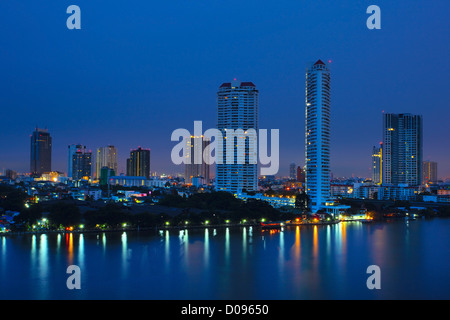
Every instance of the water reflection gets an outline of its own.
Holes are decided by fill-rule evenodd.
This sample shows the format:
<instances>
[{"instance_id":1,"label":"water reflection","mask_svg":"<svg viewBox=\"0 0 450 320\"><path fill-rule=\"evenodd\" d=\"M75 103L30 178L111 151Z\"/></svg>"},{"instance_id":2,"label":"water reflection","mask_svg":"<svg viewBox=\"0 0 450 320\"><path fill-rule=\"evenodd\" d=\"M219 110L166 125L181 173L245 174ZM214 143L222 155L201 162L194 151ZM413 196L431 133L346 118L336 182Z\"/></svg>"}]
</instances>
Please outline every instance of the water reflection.
<instances>
[{"instance_id":1,"label":"water reflection","mask_svg":"<svg viewBox=\"0 0 450 320\"><path fill-rule=\"evenodd\" d=\"M84 239L84 235L81 233L80 235L79 233L78 250L78 266L82 269L84 269L85 251Z\"/></svg>"},{"instance_id":2,"label":"water reflection","mask_svg":"<svg viewBox=\"0 0 450 320\"><path fill-rule=\"evenodd\" d=\"M31 238L31 247L30 254L31 268L34 270L36 267L36 256L37 252L36 243L36 236L34 233Z\"/></svg>"},{"instance_id":3,"label":"water reflection","mask_svg":"<svg viewBox=\"0 0 450 320\"><path fill-rule=\"evenodd\" d=\"M45 279L48 273L48 249L47 236L46 234L42 234L40 235L39 246L39 267L40 273L39 271L40 277L41 279Z\"/></svg>"},{"instance_id":4,"label":"water reflection","mask_svg":"<svg viewBox=\"0 0 450 320\"><path fill-rule=\"evenodd\" d=\"M186 229L184 233L184 252L185 264L186 266L188 261L189 255L189 231Z\"/></svg>"},{"instance_id":5,"label":"water reflection","mask_svg":"<svg viewBox=\"0 0 450 320\"><path fill-rule=\"evenodd\" d=\"M66 243L67 257L68 265L73 265L73 234L71 233L66 233L65 235L66 239Z\"/></svg>"},{"instance_id":6,"label":"water reflection","mask_svg":"<svg viewBox=\"0 0 450 320\"><path fill-rule=\"evenodd\" d=\"M225 254L224 252L225 258L225 263L227 267L229 266L230 258L230 231L228 227L227 227L225 231Z\"/></svg>"},{"instance_id":7,"label":"water reflection","mask_svg":"<svg viewBox=\"0 0 450 320\"><path fill-rule=\"evenodd\" d=\"M127 234L128 233L124 232L121 234L122 252L122 274L124 277L127 276L128 272L128 251Z\"/></svg>"},{"instance_id":8,"label":"water reflection","mask_svg":"<svg viewBox=\"0 0 450 320\"><path fill-rule=\"evenodd\" d=\"M247 261L247 228L245 227L243 227L242 234L242 260L244 265L244 267Z\"/></svg>"},{"instance_id":9,"label":"water reflection","mask_svg":"<svg viewBox=\"0 0 450 320\"><path fill-rule=\"evenodd\" d=\"M165 263L166 271L169 271L170 257L170 235L168 230L165 231L164 242L164 248Z\"/></svg>"},{"instance_id":10,"label":"water reflection","mask_svg":"<svg viewBox=\"0 0 450 320\"><path fill-rule=\"evenodd\" d=\"M393 298L420 298L429 294L442 298L449 298L447 289L450 285L448 274L449 263L446 245L449 240L448 229L450 222L439 229L441 221L435 224L402 223L377 225L373 224L344 223L330 226L299 226L286 228L282 231L264 231L260 234L259 229L249 227L214 229L164 230L160 233L152 231L89 234L67 233L42 235L35 234L18 237L3 237L0 244L1 276L0 297L52 299L71 298L71 294L61 282L61 278L66 278L65 269L70 264L79 265L88 277L87 283L92 290L83 291L83 297L95 299L125 297L144 299L337 299ZM366 268L373 264L379 265L383 271L382 290L376 293L368 291L365 285L367 279ZM414 279L414 291L410 280ZM119 288L120 293L111 288Z\"/></svg>"},{"instance_id":11,"label":"water reflection","mask_svg":"<svg viewBox=\"0 0 450 320\"><path fill-rule=\"evenodd\" d=\"M209 267L209 262L210 256L209 258L210 251L209 253L210 248L209 239L209 229L207 228L205 228L204 235L204 267L207 268Z\"/></svg>"}]
</instances>

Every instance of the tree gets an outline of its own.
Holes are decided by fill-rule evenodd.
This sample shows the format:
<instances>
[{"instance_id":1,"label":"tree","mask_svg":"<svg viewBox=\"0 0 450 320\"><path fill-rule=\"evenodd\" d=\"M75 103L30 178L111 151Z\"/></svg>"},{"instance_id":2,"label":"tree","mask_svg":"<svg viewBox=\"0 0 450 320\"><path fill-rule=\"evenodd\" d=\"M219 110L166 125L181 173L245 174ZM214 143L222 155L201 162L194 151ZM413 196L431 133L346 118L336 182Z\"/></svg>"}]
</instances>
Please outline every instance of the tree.
<instances>
[{"instance_id":1,"label":"tree","mask_svg":"<svg viewBox=\"0 0 450 320\"><path fill-rule=\"evenodd\" d=\"M23 209L19 215L14 218L15 223L18 225L24 224L22 225L29 227L34 224L35 224L41 219L43 211L42 205L40 204L35 204L33 205L32 205L28 208Z\"/></svg>"},{"instance_id":2,"label":"tree","mask_svg":"<svg viewBox=\"0 0 450 320\"><path fill-rule=\"evenodd\" d=\"M304 192L303 192L296 195L295 204L295 208L297 208L301 210L302 212L306 213L310 212L309 203L310 203L310 199L308 195Z\"/></svg>"},{"instance_id":3,"label":"tree","mask_svg":"<svg viewBox=\"0 0 450 320\"><path fill-rule=\"evenodd\" d=\"M8 186L0 185L0 207L6 210L17 211L21 211L24 207L25 201L27 198L27 194L15 188Z\"/></svg>"},{"instance_id":4,"label":"tree","mask_svg":"<svg viewBox=\"0 0 450 320\"><path fill-rule=\"evenodd\" d=\"M77 225L81 223L81 214L79 209L77 205L69 203L60 202L51 206L49 210L49 223L54 225L58 228L60 225L65 226L72 226Z\"/></svg>"}]
</instances>

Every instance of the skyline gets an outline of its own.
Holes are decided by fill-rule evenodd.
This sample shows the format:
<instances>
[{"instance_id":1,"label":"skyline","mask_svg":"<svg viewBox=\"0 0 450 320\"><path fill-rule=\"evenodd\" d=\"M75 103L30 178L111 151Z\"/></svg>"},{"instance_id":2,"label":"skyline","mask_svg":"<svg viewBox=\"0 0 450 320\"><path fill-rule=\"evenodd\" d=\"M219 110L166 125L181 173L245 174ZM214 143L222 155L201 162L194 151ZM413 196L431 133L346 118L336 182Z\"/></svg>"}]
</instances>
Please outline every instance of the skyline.
<instances>
[{"instance_id":1,"label":"skyline","mask_svg":"<svg viewBox=\"0 0 450 320\"><path fill-rule=\"evenodd\" d=\"M382 140L382 112L422 114L424 127L423 160L437 161L439 179L450 178L450 150L445 140L449 110L446 92L449 44L445 41L450 25L444 14L450 6L446 1L435 1L425 7L405 1L394 3L377 1L382 11L382 30L368 30L365 26L367 2L356 4L345 0L337 4L320 1L316 3L276 4L250 1L241 5L241 11L232 11L233 0L227 8L217 2L184 4L177 2L175 9L169 4L143 4L138 8L121 8L114 0L109 8L79 0L84 15L82 29L77 33L64 29L65 11L46 3L30 4L23 8L7 3L0 4L0 10L8 13L2 21L4 28L1 32L7 49L1 53L3 75L0 96L4 123L0 130L0 170L11 169L20 172L29 171L29 137L35 126L47 127L53 138L52 170L66 172L68 144L83 144L92 150L109 145L117 146L119 172L126 172L125 162L130 150L139 146L152 149L152 170L161 173L182 173L185 167L173 165L170 160L170 133L177 128L191 128L193 121L200 120L208 127L216 127L216 92L220 84L234 78L255 83L260 93L259 106L260 128L280 129L280 175L289 175L289 163L304 166L304 81L307 64L317 59L331 60L330 68L332 73L331 170L334 176L371 176L371 148ZM136 24L125 24L122 15L135 17ZM440 73L431 73L429 67L438 61ZM232 22L226 17L231 11L238 16ZM39 22L36 26L30 16L39 15ZM106 25L107 20L117 20L117 26ZM275 108L278 117L272 117Z\"/></svg>"}]
</instances>

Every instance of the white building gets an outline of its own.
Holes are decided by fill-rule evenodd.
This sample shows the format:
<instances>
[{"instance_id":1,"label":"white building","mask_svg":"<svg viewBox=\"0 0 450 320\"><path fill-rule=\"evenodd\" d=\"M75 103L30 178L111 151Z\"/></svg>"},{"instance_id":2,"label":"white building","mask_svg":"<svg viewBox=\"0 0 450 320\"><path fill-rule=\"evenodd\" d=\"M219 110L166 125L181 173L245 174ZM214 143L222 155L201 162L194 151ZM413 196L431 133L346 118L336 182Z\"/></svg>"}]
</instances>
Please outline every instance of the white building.
<instances>
[{"instance_id":1,"label":"white building","mask_svg":"<svg viewBox=\"0 0 450 320\"><path fill-rule=\"evenodd\" d=\"M238 192L236 195L237 198L246 201L249 199L252 199L261 200L269 203L272 207L276 208L280 208L286 206L296 207L295 206L295 201L296 197L294 196L265 196L264 194L258 193L254 195L249 195L245 193Z\"/></svg>"},{"instance_id":2,"label":"white building","mask_svg":"<svg viewBox=\"0 0 450 320\"><path fill-rule=\"evenodd\" d=\"M314 214L321 208L326 206L326 203L330 196L330 102L330 72L324 62L319 60L307 69L306 78L306 102L305 147L306 181L306 191L310 198L311 202L311 210Z\"/></svg>"},{"instance_id":3,"label":"white building","mask_svg":"<svg viewBox=\"0 0 450 320\"><path fill-rule=\"evenodd\" d=\"M409 186L406 184L401 184L399 185L388 185L390 186L385 185L378 187L378 200L398 200L407 201L416 200L417 196L419 192L419 187L415 186Z\"/></svg>"},{"instance_id":4,"label":"white building","mask_svg":"<svg viewBox=\"0 0 450 320\"><path fill-rule=\"evenodd\" d=\"M241 129L245 132L249 129L258 130L258 91L252 82L241 82L236 80L230 83L223 83L220 87L217 93L218 119L218 129L222 132L223 138L223 152L218 151L218 157L222 157L223 163L216 163L216 189L222 191L236 193L243 190L254 191L258 190L258 179L257 164L251 164L249 155L257 152L253 148L253 144L249 142L249 137L246 137L244 142L245 152L242 153L238 152L239 147L234 148L234 154L227 154L226 142L227 131ZM233 163L229 163L229 158L233 158ZM238 140L235 145L239 145Z\"/></svg>"}]
</instances>

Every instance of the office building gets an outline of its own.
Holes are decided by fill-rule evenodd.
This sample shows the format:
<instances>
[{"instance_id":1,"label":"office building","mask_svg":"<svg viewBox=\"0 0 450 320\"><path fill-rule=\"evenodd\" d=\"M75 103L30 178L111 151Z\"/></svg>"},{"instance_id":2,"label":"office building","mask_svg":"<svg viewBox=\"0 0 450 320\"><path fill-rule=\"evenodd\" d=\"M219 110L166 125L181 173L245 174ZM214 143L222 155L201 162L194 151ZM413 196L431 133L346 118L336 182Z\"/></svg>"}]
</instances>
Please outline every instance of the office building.
<instances>
[{"instance_id":1,"label":"office building","mask_svg":"<svg viewBox=\"0 0 450 320\"><path fill-rule=\"evenodd\" d=\"M99 183L102 187L103 186L107 185L110 178L114 176L116 176L116 172L112 169L108 167L105 166L100 169L100 173L98 177Z\"/></svg>"},{"instance_id":2,"label":"office building","mask_svg":"<svg viewBox=\"0 0 450 320\"><path fill-rule=\"evenodd\" d=\"M295 163L291 163L289 167L289 179L292 180L296 180L296 165Z\"/></svg>"},{"instance_id":3,"label":"office building","mask_svg":"<svg viewBox=\"0 0 450 320\"><path fill-rule=\"evenodd\" d=\"M202 136L191 136L191 139L187 139L187 149L185 169L185 176L184 174L186 184L193 184L193 179L195 179L196 183L202 185L207 184L205 185L210 185L210 167L209 160L204 158L203 154L206 147L210 144L210 140Z\"/></svg>"},{"instance_id":4,"label":"office building","mask_svg":"<svg viewBox=\"0 0 450 320\"><path fill-rule=\"evenodd\" d=\"M382 180L383 184L390 185L407 184L411 186L421 185L422 176L422 146L423 142L422 133L422 115L414 115L406 113L407 114L383 114L383 142L382 165Z\"/></svg>"},{"instance_id":5,"label":"office building","mask_svg":"<svg viewBox=\"0 0 450 320\"><path fill-rule=\"evenodd\" d=\"M241 129L245 132L250 129L258 130L258 91L252 82L242 82L234 80L228 83L223 83L218 90L217 97L218 122L217 127L221 132L224 138L223 149L218 151L218 157L222 159L223 163L216 163L216 190L231 192L235 194L239 191L254 191L258 190L258 167L257 163L250 155L256 154L255 146L250 141L252 137L246 136L243 142L244 148L244 152L238 152L239 148L234 148L234 154L227 154L226 142L228 130L229 140L231 130ZM240 144L239 138L232 138L236 145Z\"/></svg>"},{"instance_id":6,"label":"office building","mask_svg":"<svg viewBox=\"0 0 450 320\"><path fill-rule=\"evenodd\" d=\"M373 183L377 184L381 184L382 182L382 144L381 142L379 147L374 146L373 148L372 155L372 179Z\"/></svg>"},{"instance_id":7,"label":"office building","mask_svg":"<svg viewBox=\"0 0 450 320\"><path fill-rule=\"evenodd\" d=\"M79 144L72 144L68 146L68 153L67 172L67 177L68 177L72 178L73 174L73 157L76 153L78 150L82 150L83 148L83 146Z\"/></svg>"},{"instance_id":8,"label":"office building","mask_svg":"<svg viewBox=\"0 0 450 320\"><path fill-rule=\"evenodd\" d=\"M30 173L33 175L40 175L45 172L51 172L52 142L52 138L49 133L47 129L42 129L36 128L34 132L32 133L31 138L30 168Z\"/></svg>"},{"instance_id":9,"label":"office building","mask_svg":"<svg viewBox=\"0 0 450 320\"><path fill-rule=\"evenodd\" d=\"M305 183L305 172L299 165L297 168L296 178L297 182Z\"/></svg>"},{"instance_id":10,"label":"office building","mask_svg":"<svg viewBox=\"0 0 450 320\"><path fill-rule=\"evenodd\" d=\"M422 184L433 184L437 183L438 179L437 174L437 163L432 161L423 161L422 168Z\"/></svg>"},{"instance_id":11,"label":"office building","mask_svg":"<svg viewBox=\"0 0 450 320\"><path fill-rule=\"evenodd\" d=\"M140 147L137 149L131 150L130 154L130 158L127 159L127 176L144 177L148 179L150 178L150 149L143 149Z\"/></svg>"},{"instance_id":12,"label":"office building","mask_svg":"<svg viewBox=\"0 0 450 320\"><path fill-rule=\"evenodd\" d=\"M81 180L87 180L91 179L92 173L92 153L86 149L86 146L78 145L78 148L72 156L72 180L78 181Z\"/></svg>"},{"instance_id":13,"label":"office building","mask_svg":"<svg viewBox=\"0 0 450 320\"><path fill-rule=\"evenodd\" d=\"M96 178L99 179L101 174L102 167L106 167L112 170L116 173L118 172L118 163L117 159L118 155L116 147L115 147L111 145L106 147L101 147L97 149L96 160Z\"/></svg>"},{"instance_id":14,"label":"office building","mask_svg":"<svg viewBox=\"0 0 450 320\"><path fill-rule=\"evenodd\" d=\"M306 192L310 198L311 210L314 213L326 206L326 203L330 196L330 118L331 114L330 95L330 71L323 61L319 60L307 69L306 76L306 110L305 137Z\"/></svg>"}]
</instances>

